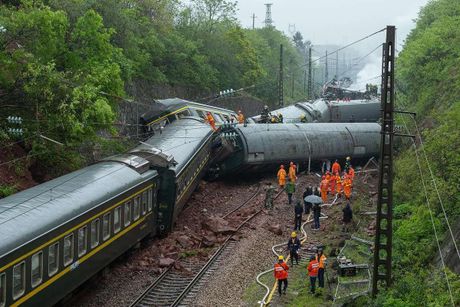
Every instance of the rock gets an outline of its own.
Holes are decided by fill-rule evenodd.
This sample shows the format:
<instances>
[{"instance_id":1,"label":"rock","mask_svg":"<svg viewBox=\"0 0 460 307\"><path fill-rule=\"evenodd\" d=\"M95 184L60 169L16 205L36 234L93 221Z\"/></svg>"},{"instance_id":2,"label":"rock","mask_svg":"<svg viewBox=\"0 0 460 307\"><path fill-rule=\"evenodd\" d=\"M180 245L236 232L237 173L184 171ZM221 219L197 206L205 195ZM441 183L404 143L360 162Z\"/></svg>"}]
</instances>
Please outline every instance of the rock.
<instances>
[{"instance_id":1,"label":"rock","mask_svg":"<svg viewBox=\"0 0 460 307\"><path fill-rule=\"evenodd\" d=\"M278 224L274 224L276 225L270 225L268 228L268 230L276 235L282 235L283 233L281 226Z\"/></svg>"},{"instance_id":2,"label":"rock","mask_svg":"<svg viewBox=\"0 0 460 307\"><path fill-rule=\"evenodd\" d=\"M174 269L179 270L183 270L184 268L179 262L175 262L174 265Z\"/></svg>"},{"instance_id":3,"label":"rock","mask_svg":"<svg viewBox=\"0 0 460 307\"><path fill-rule=\"evenodd\" d=\"M146 267L150 266L149 262L145 261L140 261L139 264L139 266Z\"/></svg>"},{"instance_id":4,"label":"rock","mask_svg":"<svg viewBox=\"0 0 460 307\"><path fill-rule=\"evenodd\" d=\"M175 260L170 258L160 258L159 261L159 267L163 268L168 267L175 263Z\"/></svg>"},{"instance_id":5,"label":"rock","mask_svg":"<svg viewBox=\"0 0 460 307\"><path fill-rule=\"evenodd\" d=\"M185 248L189 248L193 246L194 244L194 243L189 237L185 235L182 235L177 238L176 237L176 242L177 241L181 247Z\"/></svg>"},{"instance_id":6,"label":"rock","mask_svg":"<svg viewBox=\"0 0 460 307\"><path fill-rule=\"evenodd\" d=\"M234 233L236 230L236 228L229 226L227 221L219 217L215 217L214 216L206 218L202 223L202 226L206 229L210 230L211 231L215 234L223 234L225 235Z\"/></svg>"},{"instance_id":7,"label":"rock","mask_svg":"<svg viewBox=\"0 0 460 307\"><path fill-rule=\"evenodd\" d=\"M217 238L214 234L210 234L203 237L202 242L205 247L211 247L216 243L217 239Z\"/></svg>"}]
</instances>

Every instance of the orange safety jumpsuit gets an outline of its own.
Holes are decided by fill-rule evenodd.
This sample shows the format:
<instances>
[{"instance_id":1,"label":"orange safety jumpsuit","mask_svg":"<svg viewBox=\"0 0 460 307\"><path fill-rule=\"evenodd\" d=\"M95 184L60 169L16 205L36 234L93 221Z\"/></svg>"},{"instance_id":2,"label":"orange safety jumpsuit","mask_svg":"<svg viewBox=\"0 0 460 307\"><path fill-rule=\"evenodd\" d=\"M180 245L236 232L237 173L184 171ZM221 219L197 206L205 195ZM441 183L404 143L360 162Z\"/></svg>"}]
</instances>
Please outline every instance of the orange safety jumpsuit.
<instances>
[{"instance_id":1,"label":"orange safety jumpsuit","mask_svg":"<svg viewBox=\"0 0 460 307\"><path fill-rule=\"evenodd\" d=\"M278 263L280 262L274 264L274 275L277 280L283 280L288 278L288 274L289 266L284 262Z\"/></svg>"},{"instance_id":2,"label":"orange safety jumpsuit","mask_svg":"<svg viewBox=\"0 0 460 307\"><path fill-rule=\"evenodd\" d=\"M350 166L349 169L348 174L350 177L353 182L355 176L355 172L353 168Z\"/></svg>"},{"instance_id":3,"label":"orange safety jumpsuit","mask_svg":"<svg viewBox=\"0 0 460 307\"><path fill-rule=\"evenodd\" d=\"M342 192L342 180L339 174L338 176L337 174L336 179L336 191L339 196L341 196Z\"/></svg>"},{"instance_id":4,"label":"orange safety jumpsuit","mask_svg":"<svg viewBox=\"0 0 460 307\"><path fill-rule=\"evenodd\" d=\"M238 122L239 124L243 124L245 119L244 115L240 112L238 114Z\"/></svg>"},{"instance_id":5,"label":"orange safety jumpsuit","mask_svg":"<svg viewBox=\"0 0 460 307\"><path fill-rule=\"evenodd\" d=\"M296 179L297 179L296 172L296 165L292 164L291 164L289 168L289 172L288 175L291 180L291 181L295 183Z\"/></svg>"},{"instance_id":6,"label":"orange safety jumpsuit","mask_svg":"<svg viewBox=\"0 0 460 307\"><path fill-rule=\"evenodd\" d=\"M215 124L215 121L213 117L209 112L207 115L207 120L211 127L212 127L213 131L217 131Z\"/></svg>"},{"instance_id":7,"label":"orange safety jumpsuit","mask_svg":"<svg viewBox=\"0 0 460 307\"><path fill-rule=\"evenodd\" d=\"M344 193L347 200L350 199L352 191L352 183L351 178L347 177L344 181Z\"/></svg>"},{"instance_id":8,"label":"orange safety jumpsuit","mask_svg":"<svg viewBox=\"0 0 460 307\"><path fill-rule=\"evenodd\" d=\"M318 255L315 256L316 261L320 262L319 263L319 268L320 268L324 269L325 267L324 263L327 259L325 255L324 254L322 255L321 256L318 260Z\"/></svg>"},{"instance_id":9,"label":"orange safety jumpsuit","mask_svg":"<svg viewBox=\"0 0 460 307\"><path fill-rule=\"evenodd\" d=\"M340 173L341 171L341 167L339 163L338 162L334 162L332 166L332 173L335 174Z\"/></svg>"},{"instance_id":10,"label":"orange safety jumpsuit","mask_svg":"<svg viewBox=\"0 0 460 307\"><path fill-rule=\"evenodd\" d=\"M328 183L327 179L325 177L321 182L320 188L321 192L321 197L323 201L323 203L326 203L327 201Z\"/></svg>"},{"instance_id":11,"label":"orange safety jumpsuit","mask_svg":"<svg viewBox=\"0 0 460 307\"><path fill-rule=\"evenodd\" d=\"M284 187L286 183L286 177L287 175L283 165L279 170L277 174L279 184L281 188L285 188Z\"/></svg>"},{"instance_id":12,"label":"orange safety jumpsuit","mask_svg":"<svg viewBox=\"0 0 460 307\"><path fill-rule=\"evenodd\" d=\"M315 259L310 261L308 267L307 266L308 274L311 277L316 277L318 276L319 264L317 260Z\"/></svg>"},{"instance_id":13,"label":"orange safety jumpsuit","mask_svg":"<svg viewBox=\"0 0 460 307\"><path fill-rule=\"evenodd\" d=\"M337 176L334 172L331 176L329 183L329 189L331 193L331 194L335 195L336 193L336 184Z\"/></svg>"},{"instance_id":14,"label":"orange safety jumpsuit","mask_svg":"<svg viewBox=\"0 0 460 307\"><path fill-rule=\"evenodd\" d=\"M328 194L330 192L330 188L329 183L330 185L331 176L329 172L327 172L326 175L326 179L328 182Z\"/></svg>"}]
</instances>

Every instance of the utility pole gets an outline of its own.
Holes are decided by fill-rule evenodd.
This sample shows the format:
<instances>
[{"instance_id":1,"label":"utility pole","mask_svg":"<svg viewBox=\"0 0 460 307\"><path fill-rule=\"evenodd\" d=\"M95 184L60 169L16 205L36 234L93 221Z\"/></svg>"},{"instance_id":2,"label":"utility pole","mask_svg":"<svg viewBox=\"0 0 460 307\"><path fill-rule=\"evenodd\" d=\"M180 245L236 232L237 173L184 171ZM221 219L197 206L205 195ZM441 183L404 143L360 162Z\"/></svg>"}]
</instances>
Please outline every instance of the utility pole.
<instances>
[{"instance_id":1,"label":"utility pole","mask_svg":"<svg viewBox=\"0 0 460 307\"><path fill-rule=\"evenodd\" d=\"M312 90L312 77L313 79L312 72L312 49L310 45L309 49L308 60L308 99L311 100L313 99Z\"/></svg>"},{"instance_id":2,"label":"utility pole","mask_svg":"<svg viewBox=\"0 0 460 307\"><path fill-rule=\"evenodd\" d=\"M284 85L283 66L283 44L281 44L280 47L280 58L279 77L278 89L279 101L279 107L283 107L284 105Z\"/></svg>"},{"instance_id":3,"label":"utility pole","mask_svg":"<svg viewBox=\"0 0 460 307\"><path fill-rule=\"evenodd\" d=\"M268 28L273 26L273 23L271 11L271 6L274 4L270 3L267 3L265 4L266 8L266 15L264 23L265 23L265 27L267 27Z\"/></svg>"},{"instance_id":4,"label":"utility pole","mask_svg":"<svg viewBox=\"0 0 460 307\"><path fill-rule=\"evenodd\" d=\"M328 52L326 49L325 62L325 83L324 81L325 85L329 80L328 69Z\"/></svg>"},{"instance_id":5,"label":"utility pole","mask_svg":"<svg viewBox=\"0 0 460 307\"><path fill-rule=\"evenodd\" d=\"M339 53L337 50L336 55L336 71L335 73L337 81L338 83L339 75Z\"/></svg>"},{"instance_id":6,"label":"utility pole","mask_svg":"<svg viewBox=\"0 0 460 307\"><path fill-rule=\"evenodd\" d=\"M376 232L375 241L373 273L372 294L375 298L380 285L379 281L383 281L386 287L391 286L392 242L393 195L393 154L394 122L394 76L395 28L394 26L387 26L386 31L386 42L383 46L382 63L382 82L381 105L382 122L380 150L379 177L379 185L377 207Z\"/></svg>"},{"instance_id":7,"label":"utility pole","mask_svg":"<svg viewBox=\"0 0 460 307\"><path fill-rule=\"evenodd\" d=\"M256 17L255 13L253 13L252 18L252 28L254 31L255 27L255 21Z\"/></svg>"}]
</instances>

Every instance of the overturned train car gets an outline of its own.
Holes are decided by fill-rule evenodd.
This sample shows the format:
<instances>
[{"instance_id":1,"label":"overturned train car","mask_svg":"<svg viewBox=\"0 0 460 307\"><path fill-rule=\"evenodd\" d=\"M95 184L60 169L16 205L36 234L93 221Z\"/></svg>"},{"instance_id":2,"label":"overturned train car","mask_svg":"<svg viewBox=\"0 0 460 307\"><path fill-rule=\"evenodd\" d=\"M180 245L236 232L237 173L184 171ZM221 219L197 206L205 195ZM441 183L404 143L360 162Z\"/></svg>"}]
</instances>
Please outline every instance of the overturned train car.
<instances>
[{"instance_id":1,"label":"overturned train car","mask_svg":"<svg viewBox=\"0 0 460 307\"><path fill-rule=\"evenodd\" d=\"M350 155L355 159L361 159L379 155L380 134L381 126L376 123L338 123L333 125L324 123L308 123L304 124L240 125L223 127L222 135L225 145L233 154L213 165L212 171L219 176L249 171L259 171L264 168L292 161L302 164L328 159L343 158Z\"/></svg>"},{"instance_id":2,"label":"overturned train car","mask_svg":"<svg viewBox=\"0 0 460 307\"><path fill-rule=\"evenodd\" d=\"M301 102L269 112L273 115L283 115L283 123L297 123L304 122L308 123L319 122L376 122L380 119L380 102L378 99L362 100L340 101L331 101L324 99L319 99L312 102ZM260 115L259 115L252 118L253 121L258 122L260 121Z\"/></svg>"}]
</instances>

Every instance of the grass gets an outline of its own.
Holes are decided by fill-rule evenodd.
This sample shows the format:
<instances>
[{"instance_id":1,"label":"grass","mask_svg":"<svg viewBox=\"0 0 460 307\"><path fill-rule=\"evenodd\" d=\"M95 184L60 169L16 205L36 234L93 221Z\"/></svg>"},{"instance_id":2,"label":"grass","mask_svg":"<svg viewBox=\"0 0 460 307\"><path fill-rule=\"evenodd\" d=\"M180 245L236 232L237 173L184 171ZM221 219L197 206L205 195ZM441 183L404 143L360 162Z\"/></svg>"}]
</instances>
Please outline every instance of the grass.
<instances>
[{"instance_id":1,"label":"grass","mask_svg":"<svg viewBox=\"0 0 460 307\"><path fill-rule=\"evenodd\" d=\"M0 185L0 198L3 198L9 196L13 194L17 191L15 186L7 185Z\"/></svg>"}]
</instances>

